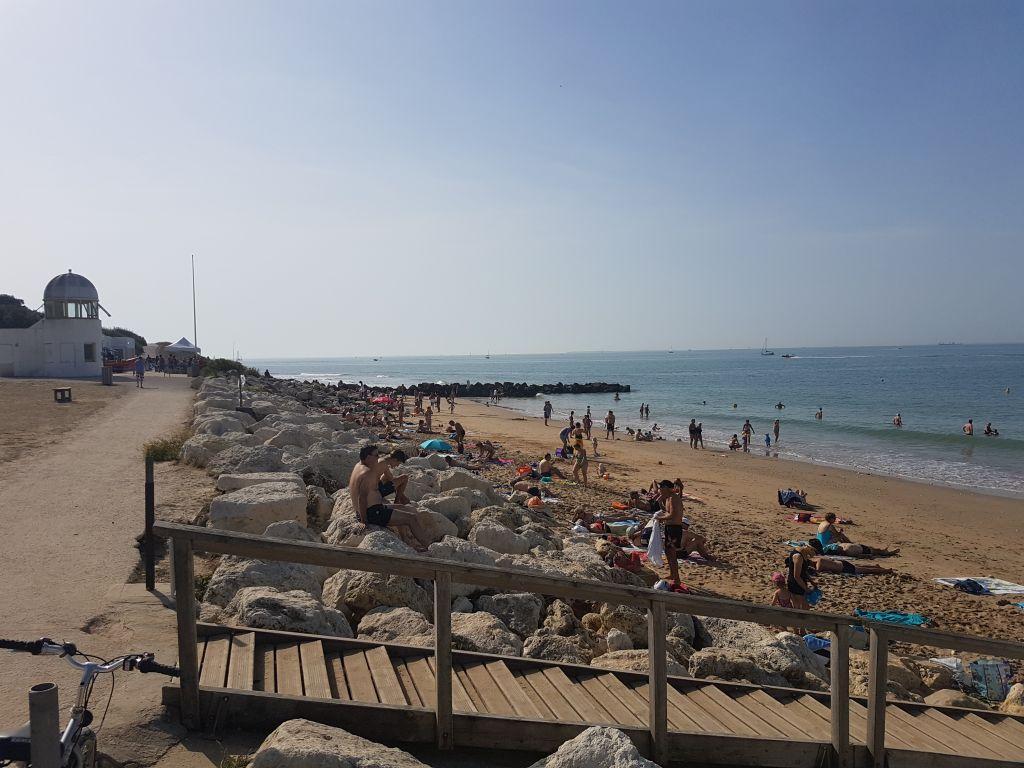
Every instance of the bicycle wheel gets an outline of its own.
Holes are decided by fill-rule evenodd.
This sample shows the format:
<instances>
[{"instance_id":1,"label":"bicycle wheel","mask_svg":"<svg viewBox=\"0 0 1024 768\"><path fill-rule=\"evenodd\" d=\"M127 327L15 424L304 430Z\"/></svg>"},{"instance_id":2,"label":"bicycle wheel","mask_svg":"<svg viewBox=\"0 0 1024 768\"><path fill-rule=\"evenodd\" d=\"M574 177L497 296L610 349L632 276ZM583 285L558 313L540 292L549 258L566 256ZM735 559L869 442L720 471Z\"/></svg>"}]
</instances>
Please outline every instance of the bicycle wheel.
<instances>
[{"instance_id":1,"label":"bicycle wheel","mask_svg":"<svg viewBox=\"0 0 1024 768\"><path fill-rule=\"evenodd\" d=\"M65 768L96 768L96 758L97 754L96 739L95 733L89 728L85 727L81 731L67 763Z\"/></svg>"}]
</instances>

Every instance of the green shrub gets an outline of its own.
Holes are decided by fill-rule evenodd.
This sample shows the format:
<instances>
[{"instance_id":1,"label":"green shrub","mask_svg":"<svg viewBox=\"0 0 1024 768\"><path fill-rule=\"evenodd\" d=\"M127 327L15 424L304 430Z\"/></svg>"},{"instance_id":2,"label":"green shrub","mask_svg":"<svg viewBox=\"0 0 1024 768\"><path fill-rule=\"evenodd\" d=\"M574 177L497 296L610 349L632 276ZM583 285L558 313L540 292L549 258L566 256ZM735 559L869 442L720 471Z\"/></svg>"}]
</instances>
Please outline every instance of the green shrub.
<instances>
[{"instance_id":1,"label":"green shrub","mask_svg":"<svg viewBox=\"0 0 1024 768\"><path fill-rule=\"evenodd\" d=\"M200 372L200 376L207 377L223 376L231 374L236 375L243 374L249 377L257 377L262 376L260 372L239 362L223 358L214 358L206 361Z\"/></svg>"},{"instance_id":2,"label":"green shrub","mask_svg":"<svg viewBox=\"0 0 1024 768\"><path fill-rule=\"evenodd\" d=\"M143 449L145 458L150 458L155 462L177 461L183 444L190 436L189 430L181 429L169 436L153 440L144 444Z\"/></svg>"},{"instance_id":3,"label":"green shrub","mask_svg":"<svg viewBox=\"0 0 1024 768\"><path fill-rule=\"evenodd\" d=\"M103 328L102 330L105 335L112 337L129 337L135 339L135 355L142 355L147 342L145 338L132 330L121 327L113 327L111 328Z\"/></svg>"}]
</instances>

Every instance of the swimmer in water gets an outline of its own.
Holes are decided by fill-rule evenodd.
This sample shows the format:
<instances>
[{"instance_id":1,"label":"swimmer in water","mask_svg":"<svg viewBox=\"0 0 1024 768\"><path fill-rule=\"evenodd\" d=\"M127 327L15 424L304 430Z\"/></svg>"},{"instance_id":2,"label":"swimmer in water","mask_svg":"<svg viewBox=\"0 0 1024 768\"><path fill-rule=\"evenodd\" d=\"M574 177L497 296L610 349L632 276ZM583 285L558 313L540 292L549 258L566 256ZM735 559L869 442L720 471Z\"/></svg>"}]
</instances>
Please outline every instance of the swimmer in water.
<instances>
[{"instance_id":1,"label":"swimmer in water","mask_svg":"<svg viewBox=\"0 0 1024 768\"><path fill-rule=\"evenodd\" d=\"M818 410L815 414L815 419L820 420L824 419L823 418L823 409L819 406Z\"/></svg>"},{"instance_id":2,"label":"swimmer in water","mask_svg":"<svg viewBox=\"0 0 1024 768\"><path fill-rule=\"evenodd\" d=\"M777 410L781 410L785 408L785 405L780 401L774 406Z\"/></svg>"},{"instance_id":3,"label":"swimmer in water","mask_svg":"<svg viewBox=\"0 0 1024 768\"><path fill-rule=\"evenodd\" d=\"M973 419L968 419L967 423L962 427L963 433L968 436L973 436L974 434Z\"/></svg>"},{"instance_id":4,"label":"swimmer in water","mask_svg":"<svg viewBox=\"0 0 1024 768\"><path fill-rule=\"evenodd\" d=\"M897 412L897 415L893 419L893 425L898 428L901 428L903 425L901 414Z\"/></svg>"},{"instance_id":5,"label":"swimmer in water","mask_svg":"<svg viewBox=\"0 0 1024 768\"><path fill-rule=\"evenodd\" d=\"M993 428L991 422L987 423L984 431L984 435L989 436L999 436L999 432L997 429Z\"/></svg>"}]
</instances>

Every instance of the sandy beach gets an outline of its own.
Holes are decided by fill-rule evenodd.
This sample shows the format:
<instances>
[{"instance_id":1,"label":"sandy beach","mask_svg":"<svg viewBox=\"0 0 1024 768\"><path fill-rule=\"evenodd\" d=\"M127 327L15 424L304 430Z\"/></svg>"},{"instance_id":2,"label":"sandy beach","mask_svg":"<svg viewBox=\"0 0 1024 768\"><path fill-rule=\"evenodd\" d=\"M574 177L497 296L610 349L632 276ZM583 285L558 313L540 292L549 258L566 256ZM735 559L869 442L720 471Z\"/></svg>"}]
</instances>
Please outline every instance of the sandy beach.
<instances>
[{"instance_id":1,"label":"sandy beach","mask_svg":"<svg viewBox=\"0 0 1024 768\"><path fill-rule=\"evenodd\" d=\"M776 490L789 487L806 489L810 503L853 521L845 529L853 542L903 549L900 556L873 561L895 570L891 575L855 576L824 575L819 578L824 594L819 609L850 613L856 608L924 613L941 629L1024 641L1024 611L1015 605L1020 599L968 595L933 582L933 578L951 576L991 576L1020 583L1024 570L1024 555L1014 543L1024 540L1024 501L763 456L730 452L723 447L694 451L686 443L668 442L605 441L601 420L606 405L595 406L595 434L599 434L599 458L591 461L591 491L557 481L551 491L567 498L555 511L568 526L574 504L609 510L612 500L624 500L628 490L648 486L653 478L683 478L687 492L707 500L705 504L687 504L688 515L723 562L717 565L682 565L681 575L684 582L716 594L758 602L768 602L773 591L767 577L782 566L787 539L803 540L814 534L815 526L791 521L792 513L777 505ZM562 420L545 427L540 417L527 417L511 409L461 400L454 415L469 431L469 441L482 436L502 443L502 455L534 460L558 447ZM595 479L598 461L606 465L610 480ZM446 423L449 416L443 411L434 423ZM490 475L511 477L511 472L500 470Z\"/></svg>"}]
</instances>

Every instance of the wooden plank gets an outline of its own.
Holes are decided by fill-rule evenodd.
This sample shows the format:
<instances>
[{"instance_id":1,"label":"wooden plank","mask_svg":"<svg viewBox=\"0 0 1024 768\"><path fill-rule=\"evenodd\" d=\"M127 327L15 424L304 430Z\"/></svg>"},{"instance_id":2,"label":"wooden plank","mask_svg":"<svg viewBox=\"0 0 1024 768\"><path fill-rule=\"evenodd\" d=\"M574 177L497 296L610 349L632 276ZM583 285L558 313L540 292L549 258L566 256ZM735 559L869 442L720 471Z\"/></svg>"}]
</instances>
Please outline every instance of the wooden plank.
<instances>
[{"instance_id":1,"label":"wooden plank","mask_svg":"<svg viewBox=\"0 0 1024 768\"><path fill-rule=\"evenodd\" d=\"M433 708L436 702L436 697L434 676L427 657L423 656L405 659L407 669L422 701L426 707Z\"/></svg>"},{"instance_id":2,"label":"wooden plank","mask_svg":"<svg viewBox=\"0 0 1024 768\"><path fill-rule=\"evenodd\" d=\"M995 716L990 721L992 724L1004 732L1016 734L1021 743L1024 743L1024 722L1014 717L1008 716ZM985 717L987 716L978 712L978 717Z\"/></svg>"},{"instance_id":3,"label":"wooden plank","mask_svg":"<svg viewBox=\"0 0 1024 768\"><path fill-rule=\"evenodd\" d=\"M831 631L830 662L830 671L831 679L830 690L831 698L830 705L831 743L835 760L834 768L848 768L852 763L852 753L850 747L849 702L849 655L850 625L838 623Z\"/></svg>"},{"instance_id":4,"label":"wooden plank","mask_svg":"<svg viewBox=\"0 0 1024 768\"><path fill-rule=\"evenodd\" d=\"M584 722L593 724L607 721L607 716L604 712L585 691L582 687L571 681L560 667L550 667L543 670L544 675L554 687L560 691L578 715L578 719Z\"/></svg>"},{"instance_id":5,"label":"wooden plank","mask_svg":"<svg viewBox=\"0 0 1024 768\"><path fill-rule=\"evenodd\" d=\"M858 742L867 745L867 719L868 711L866 707L858 701L851 699L850 703L851 717L851 734ZM886 747L906 749L913 749L912 745L902 739L899 734L899 727L894 728L886 728Z\"/></svg>"},{"instance_id":6,"label":"wooden plank","mask_svg":"<svg viewBox=\"0 0 1024 768\"><path fill-rule=\"evenodd\" d=\"M823 740L827 741L830 737L830 722L828 716L828 709L816 701L813 697L805 695L798 695L781 699L785 709L793 718L801 718L806 727L813 730L812 736L817 740Z\"/></svg>"},{"instance_id":7,"label":"wooden plank","mask_svg":"<svg viewBox=\"0 0 1024 768\"><path fill-rule=\"evenodd\" d=\"M254 663L256 644L256 633L248 632L231 635L231 647L226 687L239 690L254 690Z\"/></svg>"},{"instance_id":8,"label":"wooden plank","mask_svg":"<svg viewBox=\"0 0 1024 768\"><path fill-rule=\"evenodd\" d=\"M344 666L341 654L332 652L326 655L326 660L331 690L332 697L344 701L350 701L351 697Z\"/></svg>"},{"instance_id":9,"label":"wooden plank","mask_svg":"<svg viewBox=\"0 0 1024 768\"><path fill-rule=\"evenodd\" d=\"M746 723L735 713L728 708L724 707L711 697L705 689L708 686L700 686L683 691L683 695L691 701L698 705L706 712L710 714L727 728L729 732L737 735L754 737L759 735L755 729Z\"/></svg>"},{"instance_id":10,"label":"wooden plank","mask_svg":"<svg viewBox=\"0 0 1024 768\"><path fill-rule=\"evenodd\" d=\"M459 675L455 673L455 669L453 666L453 673L451 677L452 683L452 691L453 709L457 711L468 712L473 713L477 711L475 704L469 695ZM436 674L435 659L429 656L428 661L436 685Z\"/></svg>"},{"instance_id":11,"label":"wooden plank","mask_svg":"<svg viewBox=\"0 0 1024 768\"><path fill-rule=\"evenodd\" d=\"M598 714L597 721L602 723L615 724L620 721L612 714L612 710L605 704L609 704L606 687L598 684L596 689L591 685L586 685L585 681L593 678L593 674L583 673L577 670L564 670L568 678L572 683L576 692L590 703Z\"/></svg>"},{"instance_id":12,"label":"wooden plank","mask_svg":"<svg viewBox=\"0 0 1024 768\"><path fill-rule=\"evenodd\" d=\"M190 730L199 730L202 726L199 698L199 661L197 653L196 608L194 584L193 544L186 531L168 535L173 538L172 553L172 573L175 585L175 605L177 629L178 665L180 672L180 702L182 723Z\"/></svg>"},{"instance_id":13,"label":"wooden plank","mask_svg":"<svg viewBox=\"0 0 1024 768\"><path fill-rule=\"evenodd\" d=\"M333 698L326 662L321 641L314 640L299 644L298 649L299 651L304 695L316 698Z\"/></svg>"},{"instance_id":14,"label":"wooden plank","mask_svg":"<svg viewBox=\"0 0 1024 768\"><path fill-rule=\"evenodd\" d=\"M288 643L275 646L275 657L277 688L278 693L293 695L303 695L301 667L298 647L298 643Z\"/></svg>"},{"instance_id":15,"label":"wooden plank","mask_svg":"<svg viewBox=\"0 0 1024 768\"><path fill-rule=\"evenodd\" d=\"M908 723L893 712L898 708L891 703L888 707L887 720L887 730L897 734L904 742L910 745L917 751L930 752L941 752L944 748L919 729L915 727L912 722Z\"/></svg>"},{"instance_id":16,"label":"wooden plank","mask_svg":"<svg viewBox=\"0 0 1024 768\"><path fill-rule=\"evenodd\" d=\"M512 707L515 715L522 717L535 718L542 717L541 713L524 691L518 681L503 662L499 660L485 664L487 670Z\"/></svg>"},{"instance_id":17,"label":"wooden plank","mask_svg":"<svg viewBox=\"0 0 1024 768\"><path fill-rule=\"evenodd\" d=\"M226 634L207 639L206 650L203 659L203 663L200 675L199 684L203 686L224 688L226 679L231 645L230 636Z\"/></svg>"},{"instance_id":18,"label":"wooden plank","mask_svg":"<svg viewBox=\"0 0 1024 768\"><path fill-rule=\"evenodd\" d=\"M777 699L762 690L755 690L742 694L751 701L761 705L764 710L772 712L781 720L787 723L790 728L796 732L798 738L821 740L821 731L816 717L812 722L810 714L805 714L803 710L795 711L787 708L782 700Z\"/></svg>"},{"instance_id":19,"label":"wooden plank","mask_svg":"<svg viewBox=\"0 0 1024 768\"><path fill-rule=\"evenodd\" d=\"M506 715L515 715L514 708L492 677L485 663L470 663L462 665L480 699L486 712L491 714Z\"/></svg>"},{"instance_id":20,"label":"wooden plank","mask_svg":"<svg viewBox=\"0 0 1024 768\"><path fill-rule=\"evenodd\" d=\"M1005 759L1006 755L1004 750L993 748L992 740L985 731L978 730L962 723L939 710L930 708L921 710L917 718L926 717L933 720L940 726L948 730L949 735L962 740L961 754L972 754L991 759Z\"/></svg>"},{"instance_id":21,"label":"wooden plank","mask_svg":"<svg viewBox=\"0 0 1024 768\"><path fill-rule=\"evenodd\" d=\"M395 658L394 663L395 671L406 698L411 706L417 706L433 708L434 701L424 702L420 696L412 677L408 669L406 658Z\"/></svg>"},{"instance_id":22,"label":"wooden plank","mask_svg":"<svg viewBox=\"0 0 1024 768\"><path fill-rule=\"evenodd\" d=\"M434 570L432 573L434 581L434 614L435 634L434 657L436 666L435 675L435 741L439 749L446 750L453 746L453 683L451 645L451 573Z\"/></svg>"},{"instance_id":23,"label":"wooden plank","mask_svg":"<svg viewBox=\"0 0 1024 768\"><path fill-rule=\"evenodd\" d=\"M869 631L869 641L870 647L867 716L867 724L865 741L871 760L871 768L886 768L886 728L888 637L878 628L872 627Z\"/></svg>"},{"instance_id":24,"label":"wooden plank","mask_svg":"<svg viewBox=\"0 0 1024 768\"><path fill-rule=\"evenodd\" d=\"M276 669L274 648L271 644L257 645L254 662L254 690L270 693L276 692Z\"/></svg>"},{"instance_id":25,"label":"wooden plank","mask_svg":"<svg viewBox=\"0 0 1024 768\"><path fill-rule=\"evenodd\" d=\"M547 720L558 720L558 718L548 705L533 687L525 676L524 670L520 669L510 670L515 678L518 685L540 714L541 718Z\"/></svg>"},{"instance_id":26,"label":"wooden plank","mask_svg":"<svg viewBox=\"0 0 1024 768\"><path fill-rule=\"evenodd\" d=\"M649 605L647 615L648 635L649 691L649 707L648 728L650 736L650 753L654 762L660 764L667 762L668 747L667 742L668 725L666 635L666 604L660 600L652 600Z\"/></svg>"},{"instance_id":27,"label":"wooden plank","mask_svg":"<svg viewBox=\"0 0 1024 768\"><path fill-rule=\"evenodd\" d=\"M749 693L744 693L737 696L730 697L736 702L766 723L770 724L774 729L785 737L803 740L811 738L803 730L791 723L775 709L767 707ZM777 709L782 710L781 705Z\"/></svg>"},{"instance_id":28,"label":"wooden plank","mask_svg":"<svg viewBox=\"0 0 1024 768\"><path fill-rule=\"evenodd\" d=\"M377 647L364 653L381 703L399 705L408 705L409 703L406 699L387 650L381 647Z\"/></svg>"},{"instance_id":29,"label":"wooden plank","mask_svg":"<svg viewBox=\"0 0 1024 768\"><path fill-rule=\"evenodd\" d=\"M378 696L364 651L352 651L341 654L352 700L374 703L380 702Z\"/></svg>"},{"instance_id":30,"label":"wooden plank","mask_svg":"<svg viewBox=\"0 0 1024 768\"><path fill-rule=\"evenodd\" d=\"M487 714L487 709L482 696L481 696L467 670L465 664L457 663L453 663L454 679L461 684L472 704L473 710L482 714Z\"/></svg>"},{"instance_id":31,"label":"wooden plank","mask_svg":"<svg viewBox=\"0 0 1024 768\"><path fill-rule=\"evenodd\" d=\"M759 735L771 738L779 738L787 735L784 731L776 728L767 721L759 716L754 710L744 706L741 700L731 697L716 686L712 684L699 689L715 701L727 711L734 713L747 725Z\"/></svg>"},{"instance_id":32,"label":"wooden plank","mask_svg":"<svg viewBox=\"0 0 1024 768\"><path fill-rule=\"evenodd\" d=\"M1024 762L1024 739L1017 738L1014 734L1003 731L995 724L991 722L984 717L973 713L964 713L961 718L963 724L987 733L992 740L993 748L997 746L1008 757Z\"/></svg>"},{"instance_id":33,"label":"wooden plank","mask_svg":"<svg viewBox=\"0 0 1024 768\"><path fill-rule=\"evenodd\" d=\"M891 704L888 708L887 717L893 720L897 720L906 726L906 730L913 730L931 745L929 751L944 753L958 754L958 749L947 741L948 737L944 730L928 719L918 719L895 704Z\"/></svg>"},{"instance_id":34,"label":"wooden plank","mask_svg":"<svg viewBox=\"0 0 1024 768\"><path fill-rule=\"evenodd\" d=\"M625 703L611 694L606 686L601 682L601 678L611 676L603 673L591 675L578 673L573 675L574 679L583 686L591 697L600 704L614 723L633 726L638 725L643 726L644 722L635 717Z\"/></svg>"},{"instance_id":35,"label":"wooden plank","mask_svg":"<svg viewBox=\"0 0 1024 768\"><path fill-rule=\"evenodd\" d=\"M634 690L630 688L614 673L598 674L596 678L607 691L609 696L621 702L628 710L632 719L626 724L632 724L644 727L648 705Z\"/></svg>"},{"instance_id":36,"label":"wooden plank","mask_svg":"<svg viewBox=\"0 0 1024 768\"><path fill-rule=\"evenodd\" d=\"M677 685L668 686L667 692L669 704L677 711L677 728L679 719L683 720L683 729L695 732L704 732L729 734L732 732L728 728L711 714L707 712L697 703L686 696L683 689Z\"/></svg>"},{"instance_id":37,"label":"wooden plank","mask_svg":"<svg viewBox=\"0 0 1024 768\"><path fill-rule=\"evenodd\" d=\"M544 674L544 668L537 668L523 671L522 679L528 681L538 695L551 710L557 720L564 722L584 722L579 715L558 689Z\"/></svg>"}]
</instances>

